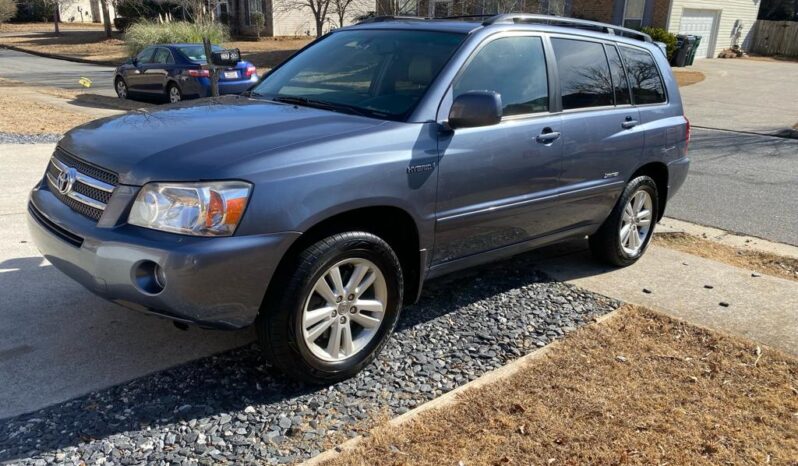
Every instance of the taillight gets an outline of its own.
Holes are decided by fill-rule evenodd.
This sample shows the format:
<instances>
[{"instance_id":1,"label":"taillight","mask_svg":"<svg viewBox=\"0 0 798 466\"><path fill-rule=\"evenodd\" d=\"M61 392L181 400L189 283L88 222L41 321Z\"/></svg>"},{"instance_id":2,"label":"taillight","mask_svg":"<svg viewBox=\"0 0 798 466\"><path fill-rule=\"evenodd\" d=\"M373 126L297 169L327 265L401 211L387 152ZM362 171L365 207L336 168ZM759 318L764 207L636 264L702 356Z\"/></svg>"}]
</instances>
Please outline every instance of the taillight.
<instances>
[{"instance_id":1,"label":"taillight","mask_svg":"<svg viewBox=\"0 0 798 466\"><path fill-rule=\"evenodd\" d=\"M194 77L210 77L210 74L209 70L205 69L189 69L188 72L189 76Z\"/></svg>"},{"instance_id":2,"label":"taillight","mask_svg":"<svg viewBox=\"0 0 798 466\"><path fill-rule=\"evenodd\" d=\"M255 67L256 66L248 65L245 72L245 76L248 78L257 73L257 68Z\"/></svg>"}]
</instances>

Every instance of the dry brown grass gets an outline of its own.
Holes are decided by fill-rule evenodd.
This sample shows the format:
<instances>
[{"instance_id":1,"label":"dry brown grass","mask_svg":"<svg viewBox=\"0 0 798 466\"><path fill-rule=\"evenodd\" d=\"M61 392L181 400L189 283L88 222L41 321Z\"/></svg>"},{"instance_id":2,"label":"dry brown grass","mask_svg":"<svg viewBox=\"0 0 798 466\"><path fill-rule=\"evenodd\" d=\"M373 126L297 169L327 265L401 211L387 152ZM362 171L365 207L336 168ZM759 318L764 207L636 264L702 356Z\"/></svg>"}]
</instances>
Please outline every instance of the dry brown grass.
<instances>
[{"instance_id":1,"label":"dry brown grass","mask_svg":"<svg viewBox=\"0 0 798 466\"><path fill-rule=\"evenodd\" d=\"M663 246L679 250L691 254L736 266L756 271L761 273L798 281L798 259L754 250L737 248L684 233L678 232L658 234L654 236L654 243Z\"/></svg>"},{"instance_id":2,"label":"dry brown grass","mask_svg":"<svg viewBox=\"0 0 798 466\"><path fill-rule=\"evenodd\" d=\"M702 81L705 79L705 75L703 73L696 71L690 71L674 70L674 75L679 86L682 87L688 86Z\"/></svg>"},{"instance_id":3,"label":"dry brown grass","mask_svg":"<svg viewBox=\"0 0 798 466\"><path fill-rule=\"evenodd\" d=\"M0 93L0 132L13 132L23 134L62 133L74 127L97 118L87 114L68 111L64 109L28 98Z\"/></svg>"},{"instance_id":4,"label":"dry brown grass","mask_svg":"<svg viewBox=\"0 0 798 466\"><path fill-rule=\"evenodd\" d=\"M502 381L464 393L453 406L429 411L400 427L380 427L354 450L346 452L325 465L458 465L514 465L653 464L688 465L723 464L798 464L798 360L743 339L726 336L629 305L608 321L580 329L539 359L532 360L520 372Z\"/></svg>"},{"instance_id":5,"label":"dry brown grass","mask_svg":"<svg viewBox=\"0 0 798 466\"><path fill-rule=\"evenodd\" d=\"M123 39L123 35L115 31L113 39L107 39L102 28L80 28L73 25L62 29L61 36L54 35L51 24L32 24L8 25L12 27L0 29L1 33L16 33L16 34L0 36L0 44L10 45L34 52L60 55L103 63L121 64L129 58ZM280 63L297 50L310 42L312 38L264 38L259 41L233 41L223 44L227 47L241 49L244 60L248 60L260 68L271 68Z\"/></svg>"}]
</instances>

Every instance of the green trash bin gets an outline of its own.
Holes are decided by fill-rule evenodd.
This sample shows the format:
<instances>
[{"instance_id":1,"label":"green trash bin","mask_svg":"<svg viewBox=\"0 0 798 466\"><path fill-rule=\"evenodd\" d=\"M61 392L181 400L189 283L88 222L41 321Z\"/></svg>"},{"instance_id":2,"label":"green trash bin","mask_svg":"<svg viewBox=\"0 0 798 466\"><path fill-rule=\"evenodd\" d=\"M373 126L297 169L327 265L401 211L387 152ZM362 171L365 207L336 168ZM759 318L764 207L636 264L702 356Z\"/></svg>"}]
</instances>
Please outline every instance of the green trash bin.
<instances>
[{"instance_id":1,"label":"green trash bin","mask_svg":"<svg viewBox=\"0 0 798 466\"><path fill-rule=\"evenodd\" d=\"M690 36L688 37L695 39L691 45L691 49L687 61L686 66L690 66L693 65L694 58L701 41L702 36Z\"/></svg>"}]
</instances>

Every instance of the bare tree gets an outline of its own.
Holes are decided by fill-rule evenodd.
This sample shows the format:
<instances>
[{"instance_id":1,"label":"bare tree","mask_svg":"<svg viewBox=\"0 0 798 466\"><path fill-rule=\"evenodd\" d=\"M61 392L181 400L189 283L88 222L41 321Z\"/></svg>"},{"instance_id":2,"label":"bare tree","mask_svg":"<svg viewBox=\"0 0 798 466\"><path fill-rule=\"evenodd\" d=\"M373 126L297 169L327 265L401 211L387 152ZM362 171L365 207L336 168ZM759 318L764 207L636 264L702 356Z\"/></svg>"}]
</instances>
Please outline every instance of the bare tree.
<instances>
[{"instance_id":1,"label":"bare tree","mask_svg":"<svg viewBox=\"0 0 798 466\"><path fill-rule=\"evenodd\" d=\"M110 0L100 0L99 2L101 6L104 26L105 34L108 39L112 38L111 20L109 11L108 2Z\"/></svg>"},{"instance_id":2,"label":"bare tree","mask_svg":"<svg viewBox=\"0 0 798 466\"><path fill-rule=\"evenodd\" d=\"M279 12L286 13L296 12L298 10L310 10L314 18L316 33L316 37L320 37L323 33L325 23L331 19L328 17L333 0L278 0L279 4L275 3L275 10Z\"/></svg>"},{"instance_id":3,"label":"bare tree","mask_svg":"<svg viewBox=\"0 0 798 466\"><path fill-rule=\"evenodd\" d=\"M361 16L367 13L369 9L369 6L373 6L373 2L369 2L368 0L331 0L333 9L338 19L338 27L344 27L348 15L351 17L356 17Z\"/></svg>"}]
</instances>

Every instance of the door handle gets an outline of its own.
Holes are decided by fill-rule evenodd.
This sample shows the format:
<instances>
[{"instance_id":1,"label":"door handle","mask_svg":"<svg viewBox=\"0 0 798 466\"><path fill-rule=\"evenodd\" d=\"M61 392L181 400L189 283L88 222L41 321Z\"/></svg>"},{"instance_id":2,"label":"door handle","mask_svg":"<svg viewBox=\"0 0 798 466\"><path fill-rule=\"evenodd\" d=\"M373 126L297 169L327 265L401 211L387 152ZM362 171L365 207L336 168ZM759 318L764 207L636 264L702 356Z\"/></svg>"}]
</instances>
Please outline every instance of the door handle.
<instances>
[{"instance_id":1,"label":"door handle","mask_svg":"<svg viewBox=\"0 0 798 466\"><path fill-rule=\"evenodd\" d=\"M639 121L632 119L632 117L626 117L625 121L621 124L622 128L626 129L630 129L638 125Z\"/></svg>"},{"instance_id":2,"label":"door handle","mask_svg":"<svg viewBox=\"0 0 798 466\"><path fill-rule=\"evenodd\" d=\"M551 143L558 139L562 133L553 131L549 127L544 128L540 135L535 138L538 143L547 144Z\"/></svg>"}]
</instances>

